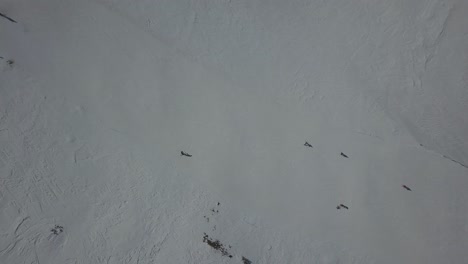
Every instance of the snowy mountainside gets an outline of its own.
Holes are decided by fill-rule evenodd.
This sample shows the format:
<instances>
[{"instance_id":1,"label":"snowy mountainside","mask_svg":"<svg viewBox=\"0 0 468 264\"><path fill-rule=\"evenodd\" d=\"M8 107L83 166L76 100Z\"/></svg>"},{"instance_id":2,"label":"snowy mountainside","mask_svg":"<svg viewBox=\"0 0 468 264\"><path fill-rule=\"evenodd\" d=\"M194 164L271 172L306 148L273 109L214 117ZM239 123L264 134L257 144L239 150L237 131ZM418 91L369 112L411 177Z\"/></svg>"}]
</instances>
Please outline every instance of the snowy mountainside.
<instances>
[{"instance_id":1,"label":"snowy mountainside","mask_svg":"<svg viewBox=\"0 0 468 264\"><path fill-rule=\"evenodd\" d=\"M302 1L140 1L2 0L0 11L18 22L0 19L0 230L0 263L357 263L468 263L468 213L467 127L466 52L468 21L463 14L468 10L465 1Z\"/></svg>"}]
</instances>

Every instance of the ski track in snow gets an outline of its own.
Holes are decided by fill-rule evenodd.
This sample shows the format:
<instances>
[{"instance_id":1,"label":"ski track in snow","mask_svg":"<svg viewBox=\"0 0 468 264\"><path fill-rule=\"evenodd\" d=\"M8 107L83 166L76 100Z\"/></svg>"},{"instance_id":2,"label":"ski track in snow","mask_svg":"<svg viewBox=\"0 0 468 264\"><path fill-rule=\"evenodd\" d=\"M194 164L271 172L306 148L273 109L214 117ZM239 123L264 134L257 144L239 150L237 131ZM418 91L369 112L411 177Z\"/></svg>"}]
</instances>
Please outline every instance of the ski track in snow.
<instances>
[{"instance_id":1,"label":"ski track in snow","mask_svg":"<svg viewBox=\"0 0 468 264\"><path fill-rule=\"evenodd\" d=\"M338 1L307 3L303 1L267 6L257 1L212 3L197 1L175 4L167 2L164 11L157 11L162 2L105 0L80 2L51 0L10 2L1 12L16 18L18 24L1 20L0 34L8 37L0 45L0 263L70 264L93 263L308 263L468 263L465 249L468 245L467 167L461 162L466 146L454 146L453 142L464 142L458 133L466 128L451 122L450 141L444 146L439 113L429 117L404 97L423 98L421 105L433 100L439 110L449 103L437 98L438 93L424 87L444 44L450 35L460 2L416 1L399 8L397 2L349 3ZM361 25L355 36L335 34L340 26ZM422 150L414 145L432 140L439 142ZM400 51L409 57L392 59ZM392 90L394 81L405 87ZM411 193L400 189L405 184L411 187ZM180 157L181 149L193 156ZM368 90L373 84L384 89ZM374 22L385 29L370 26ZM313 147L303 146L305 140Z\"/></svg>"}]
</instances>

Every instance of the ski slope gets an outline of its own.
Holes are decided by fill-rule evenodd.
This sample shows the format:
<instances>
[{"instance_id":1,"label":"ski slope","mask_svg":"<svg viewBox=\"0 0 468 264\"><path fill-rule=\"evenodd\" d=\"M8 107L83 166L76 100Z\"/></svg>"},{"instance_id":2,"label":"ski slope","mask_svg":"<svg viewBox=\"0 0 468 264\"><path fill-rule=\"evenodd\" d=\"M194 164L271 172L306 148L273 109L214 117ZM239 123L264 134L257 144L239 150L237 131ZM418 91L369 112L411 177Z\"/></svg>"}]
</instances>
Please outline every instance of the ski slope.
<instances>
[{"instance_id":1,"label":"ski slope","mask_svg":"<svg viewBox=\"0 0 468 264\"><path fill-rule=\"evenodd\" d=\"M14 264L157 263L350 263L357 264L384 263L468 263L468 74L468 2L461 0L379 0L281 1L137 0L0 0L0 13L17 22L0 16L0 263Z\"/></svg>"}]
</instances>

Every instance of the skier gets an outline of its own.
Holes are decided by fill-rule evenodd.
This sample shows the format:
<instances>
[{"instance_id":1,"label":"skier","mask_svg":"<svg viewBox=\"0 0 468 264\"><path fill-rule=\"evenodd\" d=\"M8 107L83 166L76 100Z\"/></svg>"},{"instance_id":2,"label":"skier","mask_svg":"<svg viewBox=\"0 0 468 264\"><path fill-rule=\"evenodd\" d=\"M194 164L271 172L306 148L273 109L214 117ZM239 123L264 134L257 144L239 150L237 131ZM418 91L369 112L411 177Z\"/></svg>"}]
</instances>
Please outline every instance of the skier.
<instances>
[{"instance_id":1,"label":"skier","mask_svg":"<svg viewBox=\"0 0 468 264\"><path fill-rule=\"evenodd\" d=\"M191 157L193 156L183 151L181 151L181 156Z\"/></svg>"}]
</instances>

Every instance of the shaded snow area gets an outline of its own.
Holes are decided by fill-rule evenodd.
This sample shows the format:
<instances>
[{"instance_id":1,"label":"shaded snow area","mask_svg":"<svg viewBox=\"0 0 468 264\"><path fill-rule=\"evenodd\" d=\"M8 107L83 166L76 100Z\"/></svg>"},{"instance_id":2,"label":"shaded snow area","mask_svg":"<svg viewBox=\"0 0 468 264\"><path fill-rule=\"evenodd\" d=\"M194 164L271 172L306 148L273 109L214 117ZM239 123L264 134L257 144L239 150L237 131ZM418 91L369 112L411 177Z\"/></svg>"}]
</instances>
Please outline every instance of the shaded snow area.
<instances>
[{"instance_id":1,"label":"shaded snow area","mask_svg":"<svg viewBox=\"0 0 468 264\"><path fill-rule=\"evenodd\" d=\"M468 0L117 0L0 0L0 264L86 264L213 263L264 264L303 263L326 264L459 264L468 262Z\"/></svg>"}]
</instances>

